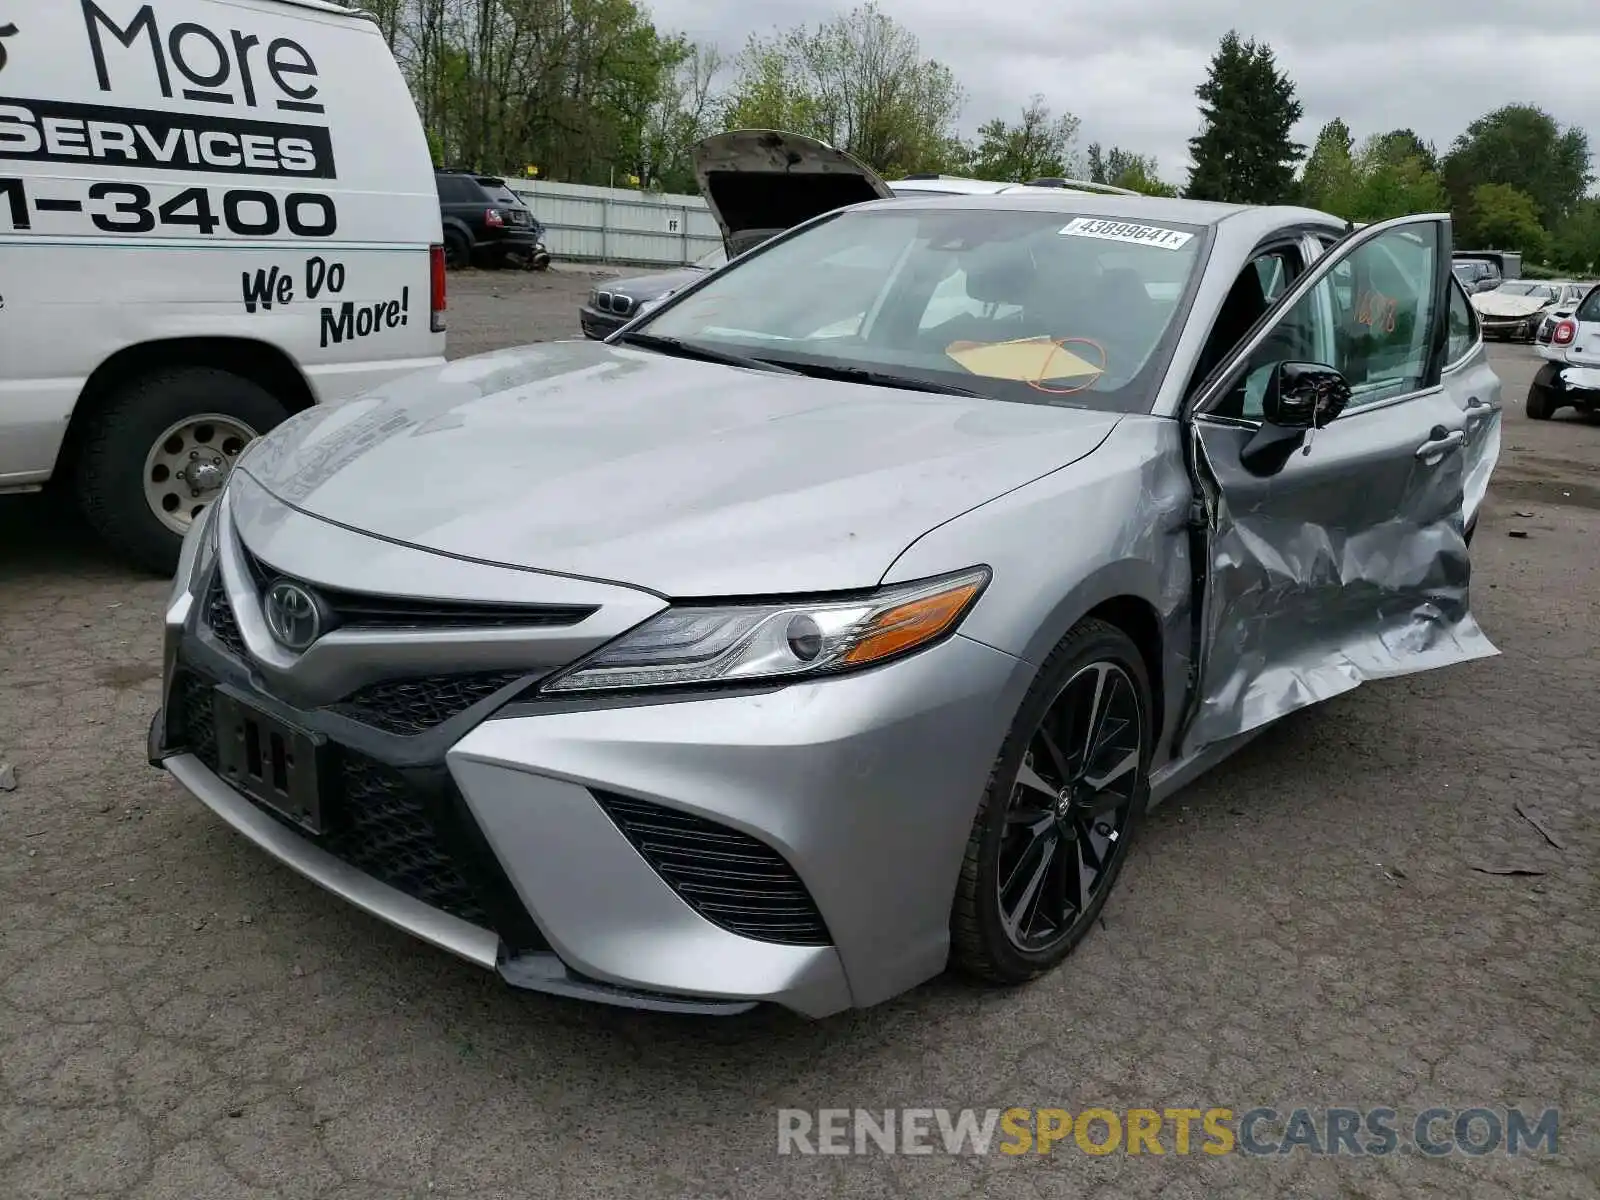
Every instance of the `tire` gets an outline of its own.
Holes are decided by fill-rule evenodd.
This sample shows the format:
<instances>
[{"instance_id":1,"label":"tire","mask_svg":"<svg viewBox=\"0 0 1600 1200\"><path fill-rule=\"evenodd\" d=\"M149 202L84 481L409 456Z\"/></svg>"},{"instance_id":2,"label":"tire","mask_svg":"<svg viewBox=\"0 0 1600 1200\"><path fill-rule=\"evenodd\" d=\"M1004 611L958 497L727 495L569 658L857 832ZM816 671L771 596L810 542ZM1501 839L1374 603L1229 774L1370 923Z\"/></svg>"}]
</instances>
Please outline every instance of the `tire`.
<instances>
[{"instance_id":1,"label":"tire","mask_svg":"<svg viewBox=\"0 0 1600 1200\"><path fill-rule=\"evenodd\" d=\"M1153 729L1151 689L1142 656L1132 640L1116 626L1093 618L1077 625L1046 659L1022 703L993 768L970 833L951 913L951 966L962 975L990 984L1015 985L1038 977L1065 961L1096 921L1125 863L1130 840L1148 802ZM1005 906L1001 896L1002 869L1014 876L1031 873L1025 852L1006 867L1008 847L1027 835L1026 826L1009 820L1015 799L1038 795L1016 780L1039 740L1036 732L1048 713L1070 705L1098 663L1109 667L1105 677L1124 681L1138 712L1138 732L1122 746L1101 743L1115 756L1137 754L1126 801L1105 856L1103 869L1070 921L1065 917L1035 945L1026 945L1007 931ZM1047 865L1039 892L1057 880ZM1076 824L1076 819L1063 817L1057 807L1055 824ZM1057 843L1083 855L1076 840ZM1116 696L1123 695L1123 682L1114 684ZM1077 835L1087 840L1089 834L1080 826Z\"/></svg>"},{"instance_id":2,"label":"tire","mask_svg":"<svg viewBox=\"0 0 1600 1200\"><path fill-rule=\"evenodd\" d=\"M472 252L469 239L458 230L450 229L445 231L445 257L447 269L457 270L471 266Z\"/></svg>"},{"instance_id":3,"label":"tire","mask_svg":"<svg viewBox=\"0 0 1600 1200\"><path fill-rule=\"evenodd\" d=\"M1527 415L1534 420L1549 420L1557 407L1552 403L1549 389L1536 383L1531 385L1526 401L1525 407Z\"/></svg>"},{"instance_id":4,"label":"tire","mask_svg":"<svg viewBox=\"0 0 1600 1200\"><path fill-rule=\"evenodd\" d=\"M134 380L113 391L93 418L76 465L74 484L78 502L88 522L105 540L135 566L170 577L176 566L182 534L156 514L145 475L153 460L160 470L163 447L173 445L172 431L187 420L212 414L224 420L198 423L188 434L196 445L214 445L221 464L209 473L207 483L225 475L250 435L262 435L286 419L290 410L271 393L251 380L214 368L193 367L162 370ZM171 487L164 497L178 502L168 519L186 524L182 506L197 496L181 497L182 484ZM171 471L161 477L171 481Z\"/></svg>"}]
</instances>

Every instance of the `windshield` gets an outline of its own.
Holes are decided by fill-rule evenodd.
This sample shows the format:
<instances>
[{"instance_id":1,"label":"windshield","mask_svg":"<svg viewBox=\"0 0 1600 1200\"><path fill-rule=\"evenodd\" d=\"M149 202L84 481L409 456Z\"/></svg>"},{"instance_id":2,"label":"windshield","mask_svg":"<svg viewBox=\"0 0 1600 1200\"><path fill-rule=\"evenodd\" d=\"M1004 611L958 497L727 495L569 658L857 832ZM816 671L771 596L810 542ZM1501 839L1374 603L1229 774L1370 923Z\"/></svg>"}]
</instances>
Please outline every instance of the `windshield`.
<instances>
[{"instance_id":1,"label":"windshield","mask_svg":"<svg viewBox=\"0 0 1600 1200\"><path fill-rule=\"evenodd\" d=\"M1509 282L1501 285L1496 291L1509 295L1536 296L1547 299L1553 297L1553 291L1549 286L1522 282Z\"/></svg>"},{"instance_id":2,"label":"windshield","mask_svg":"<svg viewBox=\"0 0 1600 1200\"><path fill-rule=\"evenodd\" d=\"M910 379L1002 400L1068 404L1125 411L1148 411L1166 356L1166 341L1204 245L1203 228L1169 223L1129 222L1057 212L888 206L842 212L733 265L684 298L659 310L640 327L653 335L793 367Z\"/></svg>"}]
</instances>

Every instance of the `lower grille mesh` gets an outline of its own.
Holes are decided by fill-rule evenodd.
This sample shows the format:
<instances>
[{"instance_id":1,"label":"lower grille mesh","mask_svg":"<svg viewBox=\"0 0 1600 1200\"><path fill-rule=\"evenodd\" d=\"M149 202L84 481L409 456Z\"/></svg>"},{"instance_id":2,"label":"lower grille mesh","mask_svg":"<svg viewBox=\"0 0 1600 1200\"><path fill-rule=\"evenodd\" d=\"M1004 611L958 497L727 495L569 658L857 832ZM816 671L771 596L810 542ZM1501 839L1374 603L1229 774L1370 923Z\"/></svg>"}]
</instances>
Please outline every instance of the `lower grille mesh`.
<instances>
[{"instance_id":1,"label":"lower grille mesh","mask_svg":"<svg viewBox=\"0 0 1600 1200\"><path fill-rule=\"evenodd\" d=\"M332 711L386 732L404 736L421 734L443 723L523 677L520 671L461 675L444 675L381 682L364 688L332 707Z\"/></svg>"},{"instance_id":2,"label":"lower grille mesh","mask_svg":"<svg viewBox=\"0 0 1600 1200\"><path fill-rule=\"evenodd\" d=\"M227 653L243 662L248 658L243 637L221 581L220 572L216 572L208 590L204 613L204 622Z\"/></svg>"},{"instance_id":3,"label":"lower grille mesh","mask_svg":"<svg viewBox=\"0 0 1600 1200\"><path fill-rule=\"evenodd\" d=\"M343 746L333 773L337 821L323 837L310 839L353 867L415 899L483 928L496 928L479 893L445 845L434 816L449 804L447 779L430 785ZM215 772L219 765L211 684L187 670L175 679L169 707L176 727L172 730L207 768Z\"/></svg>"},{"instance_id":4,"label":"lower grille mesh","mask_svg":"<svg viewBox=\"0 0 1600 1200\"><path fill-rule=\"evenodd\" d=\"M731 932L762 941L792 945L831 945L831 940L822 917L805 886L791 866L770 846L742 832L684 812L634 798L596 790L592 792L606 813L663 880L702 917Z\"/></svg>"}]
</instances>

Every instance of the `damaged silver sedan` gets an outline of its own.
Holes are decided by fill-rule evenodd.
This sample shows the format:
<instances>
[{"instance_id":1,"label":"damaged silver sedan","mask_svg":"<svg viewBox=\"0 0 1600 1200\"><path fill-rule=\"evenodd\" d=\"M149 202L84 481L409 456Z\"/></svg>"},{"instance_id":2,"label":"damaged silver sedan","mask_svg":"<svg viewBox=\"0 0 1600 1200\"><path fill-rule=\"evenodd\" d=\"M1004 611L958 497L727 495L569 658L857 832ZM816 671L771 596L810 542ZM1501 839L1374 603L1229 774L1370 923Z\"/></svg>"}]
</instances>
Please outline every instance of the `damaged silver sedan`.
<instances>
[{"instance_id":1,"label":"damaged silver sedan","mask_svg":"<svg viewBox=\"0 0 1600 1200\"><path fill-rule=\"evenodd\" d=\"M296 417L246 451L222 498L191 531L168 610L164 705L151 730L150 758L264 850L364 909L528 988L638 1007L716 1013L770 1001L813 1017L880 1002L946 969L1012 985L1056 967L1090 929L1112 890L1143 812L1285 715L1364 683L1495 654L1468 609L1470 532L1499 451L1501 399L1466 298L1452 278L1448 217L1413 216L1356 231L1317 211L1063 193L885 200L797 157L773 181L707 179L727 236L802 222L601 341L558 342L471 358Z\"/></svg>"}]
</instances>

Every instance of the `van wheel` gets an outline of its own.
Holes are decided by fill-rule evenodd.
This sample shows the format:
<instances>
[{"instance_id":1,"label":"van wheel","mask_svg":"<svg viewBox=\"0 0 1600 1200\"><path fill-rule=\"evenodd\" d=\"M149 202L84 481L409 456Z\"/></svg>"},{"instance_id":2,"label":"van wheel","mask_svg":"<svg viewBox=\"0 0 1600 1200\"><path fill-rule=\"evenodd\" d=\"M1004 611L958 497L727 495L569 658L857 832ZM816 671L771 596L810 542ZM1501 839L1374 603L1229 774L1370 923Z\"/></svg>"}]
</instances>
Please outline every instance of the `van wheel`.
<instances>
[{"instance_id":1,"label":"van wheel","mask_svg":"<svg viewBox=\"0 0 1600 1200\"><path fill-rule=\"evenodd\" d=\"M471 265L471 245L466 236L456 230L448 230L445 235L445 256L447 268L454 270L462 269Z\"/></svg>"},{"instance_id":2,"label":"van wheel","mask_svg":"<svg viewBox=\"0 0 1600 1200\"><path fill-rule=\"evenodd\" d=\"M246 445L285 420L290 412L275 396L251 380L214 368L177 368L147 375L114 391L96 416L78 460L76 478L77 497L88 522L116 549L138 566L169 577L175 569L181 541L196 516L217 496Z\"/></svg>"},{"instance_id":3,"label":"van wheel","mask_svg":"<svg viewBox=\"0 0 1600 1200\"><path fill-rule=\"evenodd\" d=\"M951 964L961 973L991 983L1014 984L1035 978L1063 962L1094 924L1125 862L1130 839L1148 802L1153 731L1151 689L1139 649L1123 631L1105 622L1091 618L1078 624L1045 660L1003 744L972 827L951 913Z\"/></svg>"}]
</instances>

